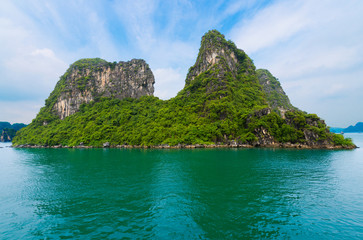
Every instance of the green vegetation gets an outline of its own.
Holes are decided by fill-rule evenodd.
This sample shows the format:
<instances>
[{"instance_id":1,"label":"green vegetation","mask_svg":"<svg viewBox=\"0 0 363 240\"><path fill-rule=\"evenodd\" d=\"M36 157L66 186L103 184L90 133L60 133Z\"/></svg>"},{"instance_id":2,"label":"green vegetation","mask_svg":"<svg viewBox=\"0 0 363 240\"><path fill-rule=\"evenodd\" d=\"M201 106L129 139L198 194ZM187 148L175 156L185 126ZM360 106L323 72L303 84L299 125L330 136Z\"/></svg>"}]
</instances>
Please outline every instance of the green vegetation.
<instances>
[{"instance_id":1,"label":"green vegetation","mask_svg":"<svg viewBox=\"0 0 363 240\"><path fill-rule=\"evenodd\" d=\"M106 61L102 59L98 58L84 58L86 59L81 59L73 63L70 67L71 69L76 68L79 70L84 70L86 69L93 70L101 66L107 65L110 64Z\"/></svg>"},{"instance_id":2,"label":"green vegetation","mask_svg":"<svg viewBox=\"0 0 363 240\"><path fill-rule=\"evenodd\" d=\"M2 131L2 130L7 128L8 129L13 129L17 131L24 127L28 126L27 125L22 123L17 123L11 124L8 122L0 122L0 131Z\"/></svg>"},{"instance_id":3,"label":"green vegetation","mask_svg":"<svg viewBox=\"0 0 363 240\"><path fill-rule=\"evenodd\" d=\"M352 144L350 140L346 140L342 136L326 132L326 126L321 123L316 127L306 124L313 119L310 115L300 112L290 112L286 121L274 112L261 117L246 109L239 109L227 101L208 101L204 105L179 96L168 101L162 101L155 97L146 96L139 99L126 99L122 100L106 98L102 98L97 102L82 105L80 112L70 116L63 120L57 119L45 125L35 119L29 127L22 129L14 140L15 145L29 143L47 145L56 145L60 144L70 146L79 145L82 141L85 145L100 146L105 142L109 142L113 145L123 144L148 146L166 144L172 145L183 144L202 144L225 143L232 140L242 143L252 144L257 140L256 129L262 128L267 129L276 140L280 142L302 143L306 141L304 137L304 130L310 130L319 136L316 141L332 138L337 145L348 146Z\"/></svg>"},{"instance_id":4,"label":"green vegetation","mask_svg":"<svg viewBox=\"0 0 363 240\"><path fill-rule=\"evenodd\" d=\"M27 126L27 125L20 123L11 124L8 122L0 122L0 135L1 141L9 141L9 139L12 140L16 134L16 132L22 128Z\"/></svg>"},{"instance_id":5,"label":"green vegetation","mask_svg":"<svg viewBox=\"0 0 363 240\"><path fill-rule=\"evenodd\" d=\"M260 84L261 84L266 95L266 99L269 105L275 112L279 113L279 109L292 110L299 110L293 106L290 102L289 98L288 97L283 90L280 83L277 78L274 77L268 70L264 69L257 69L256 72Z\"/></svg>"},{"instance_id":6,"label":"green vegetation","mask_svg":"<svg viewBox=\"0 0 363 240\"><path fill-rule=\"evenodd\" d=\"M343 135L337 134L333 134L333 141L336 145L345 146L352 146L353 144L352 139L350 138L344 138Z\"/></svg>"},{"instance_id":7,"label":"green vegetation","mask_svg":"<svg viewBox=\"0 0 363 240\"><path fill-rule=\"evenodd\" d=\"M1 141L8 142L6 141L11 141L15 136L17 131L15 129L7 128L6 128L1 131Z\"/></svg>"},{"instance_id":8,"label":"green vegetation","mask_svg":"<svg viewBox=\"0 0 363 240\"><path fill-rule=\"evenodd\" d=\"M164 101L152 96L145 96L138 99L125 98L121 100L113 98L98 98L90 103L81 105L78 112L62 120L53 112L52 108L58 97L66 91L66 79L73 68L96 71L99 64L113 64L100 59L84 59L72 64L69 70L63 75L38 115L29 126L19 131L13 141L14 145L26 144L75 146L81 143L93 146L100 146L107 141L112 145L135 145L150 146L166 144L170 145L185 144L208 144L229 143L233 141L243 144L257 145L265 139L271 139L275 142L308 144L331 143L342 146L352 146L351 140L342 138L330 132L323 121L314 114L307 114L293 107L288 100L269 94L260 82L251 59L231 41L226 41L223 35L214 30L209 32L203 37L202 44L196 64L190 68L188 76L194 74L196 69L201 69L203 62L203 56L209 52L211 47L222 48L226 55L218 57L218 62L199 74L187 79L185 87L172 99ZM282 106L287 108L284 117L277 111L270 111L272 101L278 102L274 106ZM86 85L87 79L77 79L77 86L83 90ZM236 66L232 69L229 57L232 53L237 59ZM270 88L283 89L275 78Z\"/></svg>"}]
</instances>

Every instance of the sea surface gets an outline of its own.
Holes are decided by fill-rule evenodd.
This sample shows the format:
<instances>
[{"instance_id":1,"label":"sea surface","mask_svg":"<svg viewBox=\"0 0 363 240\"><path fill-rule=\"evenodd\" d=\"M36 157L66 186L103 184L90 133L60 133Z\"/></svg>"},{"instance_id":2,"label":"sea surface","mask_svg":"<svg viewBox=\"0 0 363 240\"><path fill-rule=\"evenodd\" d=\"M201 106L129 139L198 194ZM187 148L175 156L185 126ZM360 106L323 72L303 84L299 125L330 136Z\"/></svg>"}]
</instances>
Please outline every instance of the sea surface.
<instances>
[{"instance_id":1,"label":"sea surface","mask_svg":"<svg viewBox=\"0 0 363 240\"><path fill-rule=\"evenodd\" d=\"M181 150L59 149L11 149L8 144L0 144L0 155L0 239L331 239L363 239L363 134L347 134L361 148L353 150L304 150L282 149L195 149Z\"/></svg>"}]
</instances>

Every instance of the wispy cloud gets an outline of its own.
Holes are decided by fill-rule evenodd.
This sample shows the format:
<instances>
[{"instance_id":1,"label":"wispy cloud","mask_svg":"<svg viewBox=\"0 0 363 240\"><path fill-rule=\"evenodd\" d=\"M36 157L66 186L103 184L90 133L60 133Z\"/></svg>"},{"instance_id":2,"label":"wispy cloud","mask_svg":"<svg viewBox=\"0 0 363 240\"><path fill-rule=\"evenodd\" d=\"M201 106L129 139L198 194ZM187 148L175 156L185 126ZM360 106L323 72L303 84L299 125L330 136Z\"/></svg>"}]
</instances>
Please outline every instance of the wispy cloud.
<instances>
[{"instance_id":1,"label":"wispy cloud","mask_svg":"<svg viewBox=\"0 0 363 240\"><path fill-rule=\"evenodd\" d=\"M363 118L362 114L347 103L363 103L358 91L362 91L363 47L363 14L363 4L357 0L342 1L334 0L313 1L309 0L252 0L240 1L236 0L200 1L182 0L162 1L158 0L122 1L99 1L95 0L55 1L50 0L18 1L3 0L0 12L0 71L2 75L0 82L0 89L6 89L0 97L0 119L12 121L14 115L6 105L25 113L23 122L30 122L39 110L33 110L33 117L29 113L30 105L24 104L26 100L36 106L42 106L59 78L65 71L69 64L81 58L90 57L100 57L110 61L125 61L135 58L143 58L148 62L156 78L155 95L163 99L167 99L174 96L182 89L187 71L194 62L198 52L201 36L210 29L219 29L251 56L257 67L268 69L281 80L283 86L294 104L304 110L320 114L333 125L341 125L348 120L334 116L338 113L347 117L346 111L351 110L349 117L350 123ZM348 105L343 109L333 109L343 104Z\"/></svg>"},{"instance_id":2,"label":"wispy cloud","mask_svg":"<svg viewBox=\"0 0 363 240\"><path fill-rule=\"evenodd\" d=\"M36 114L43 105L43 102L27 100L25 101L14 101L11 100L7 101L0 101L0 109L2 113L7 113L5 114L1 114L0 117L0 121L5 121L13 123L30 123L33 118L35 117L34 114L35 112ZM29 119L29 121L24 122L24 118L25 120Z\"/></svg>"},{"instance_id":3,"label":"wispy cloud","mask_svg":"<svg viewBox=\"0 0 363 240\"><path fill-rule=\"evenodd\" d=\"M65 69L66 63L56 56L53 50L49 48L44 48L38 45L41 40L33 29L34 27L33 21L14 6L8 3L9 9L13 9L13 14L11 19L7 14L2 14L3 18L0 19L0 24L1 28L0 35L1 46L0 69L2 73L2 79L0 82L0 89L7 89L0 96L0 100L11 100L20 101L26 99L42 99L46 96L53 87L60 75ZM26 23L21 25L18 21L24 22ZM48 92L44 94L43 92Z\"/></svg>"},{"instance_id":4,"label":"wispy cloud","mask_svg":"<svg viewBox=\"0 0 363 240\"><path fill-rule=\"evenodd\" d=\"M154 73L156 81L155 88L155 95L163 99L167 99L173 97L183 87L187 69L192 65L197 53L199 39L192 41L184 36L184 40L180 31L186 30L178 27L188 16L193 18L194 12L182 11L192 9L192 4L188 1L162 2L154 0L155 1L127 1L120 3L115 3L115 9L120 20L135 51L134 54L138 57L146 59Z\"/></svg>"},{"instance_id":5,"label":"wispy cloud","mask_svg":"<svg viewBox=\"0 0 363 240\"><path fill-rule=\"evenodd\" d=\"M118 60L119 52L113 41L102 17L98 15L97 9L92 5L76 6L79 2L64 3L47 1L15 2L5 0L0 11L0 41L2 46L0 50L0 69L2 76L0 83L0 89L6 89L0 96L0 104L2 108L0 119L12 121L14 114L5 111L7 105L17 105L18 113L24 112L24 122L30 122L38 111L31 108L23 102L27 100L37 106L42 106L45 99L54 87L59 78L73 61L85 57L102 57L112 61ZM27 114L29 109L33 109L33 115Z\"/></svg>"},{"instance_id":6,"label":"wispy cloud","mask_svg":"<svg viewBox=\"0 0 363 240\"><path fill-rule=\"evenodd\" d=\"M343 3L339 1L287 1L283 0L275 3L258 12L252 19L242 20L231 29L230 35L236 42L238 46L246 51L254 60L257 67L269 69L274 75L280 79L287 92L295 105L307 111L321 113L323 117L327 119L329 124L342 126L347 120L343 113L349 109L350 115L349 124L362 119L363 115L347 103L353 101L363 103L363 98L357 99L353 97L363 86L360 70L363 66L363 45L361 39L363 39L363 17L361 13L363 9L363 3L359 1L348 1ZM322 104L322 103L335 98L348 105L343 109L337 109L337 104Z\"/></svg>"},{"instance_id":7,"label":"wispy cloud","mask_svg":"<svg viewBox=\"0 0 363 240\"><path fill-rule=\"evenodd\" d=\"M176 70L172 68L159 68L161 69L156 69L154 72L155 78L159 80L155 82L155 89L156 87L155 95L162 99L168 99L175 96L175 92L176 92L180 91L183 87L184 86L185 74L179 69ZM163 85L167 85L168 87L166 88L160 87Z\"/></svg>"},{"instance_id":8,"label":"wispy cloud","mask_svg":"<svg viewBox=\"0 0 363 240\"><path fill-rule=\"evenodd\" d=\"M8 80L1 82L1 88L9 90L0 97L1 100L6 100L10 98L15 100L32 99L39 99L39 96L44 95L44 92L50 92L59 78L59 76L63 74L67 66L67 64L55 56L54 52L50 49L35 49L29 48L21 54L9 58L3 66L4 72L4 77Z\"/></svg>"}]
</instances>

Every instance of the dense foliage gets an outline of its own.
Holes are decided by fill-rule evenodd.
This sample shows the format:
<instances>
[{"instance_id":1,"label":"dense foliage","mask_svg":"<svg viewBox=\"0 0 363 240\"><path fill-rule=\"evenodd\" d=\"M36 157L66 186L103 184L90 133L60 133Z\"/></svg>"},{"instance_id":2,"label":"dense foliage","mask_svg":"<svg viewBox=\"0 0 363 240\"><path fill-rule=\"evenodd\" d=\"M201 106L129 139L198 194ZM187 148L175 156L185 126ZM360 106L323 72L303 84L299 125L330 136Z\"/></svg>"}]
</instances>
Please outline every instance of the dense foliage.
<instances>
[{"instance_id":1,"label":"dense foliage","mask_svg":"<svg viewBox=\"0 0 363 240\"><path fill-rule=\"evenodd\" d=\"M234 140L241 143L252 143L257 140L254 130L264 126L279 142L304 143L304 129L310 129L319 135L320 140L331 139L340 145L348 145L352 143L339 135L326 132L326 126L322 124L316 127L306 124L316 116L300 112L289 112L287 120L291 121L291 125L274 112L270 114L260 117L253 115L251 111L244 110L240 111L233 104L226 101L211 101L204 105L188 101L180 96L164 102L155 97L143 97L139 99L126 99L122 100L105 98L87 105L82 106L81 111L63 120L58 119L45 125L35 120L16 137L13 144L23 144L27 143L53 145L59 144L73 146L82 142L87 145L100 146L105 142L109 142L114 145L120 144L141 145L147 146L164 144L175 145L180 143L187 144L209 144Z\"/></svg>"},{"instance_id":2,"label":"dense foliage","mask_svg":"<svg viewBox=\"0 0 363 240\"><path fill-rule=\"evenodd\" d=\"M0 140L3 141L8 141L13 139L16 134L16 132L22 128L27 126L27 125L20 123L11 124L8 122L0 122Z\"/></svg>"},{"instance_id":3,"label":"dense foliage","mask_svg":"<svg viewBox=\"0 0 363 240\"><path fill-rule=\"evenodd\" d=\"M9 128L5 128L0 131L0 141L3 142L10 142L15 136L17 131L14 129Z\"/></svg>"},{"instance_id":4,"label":"dense foliage","mask_svg":"<svg viewBox=\"0 0 363 240\"><path fill-rule=\"evenodd\" d=\"M12 125L8 122L0 122L0 130L4 129L5 128L10 128L11 126Z\"/></svg>"},{"instance_id":5,"label":"dense foliage","mask_svg":"<svg viewBox=\"0 0 363 240\"><path fill-rule=\"evenodd\" d=\"M209 51L209 45L205 45L203 42L213 43L214 48L222 48L227 53L233 53L238 58L236 69L231 69L231 65L223 56L218 58L218 62L197 76L187 79L185 87L172 99L164 101L152 96L145 96L138 99L127 98L122 100L111 98L100 98L88 104L81 105L80 111L62 120L54 114L52 107L57 97L64 88L64 80L67 76L68 70L61 78L56 87L37 116L28 127L21 130L14 139L13 144L65 145L74 146L82 143L86 145L99 146L108 141L112 145L138 145L147 146L160 145L229 143L233 141L238 143L255 144L259 142L262 133L267 132L276 141L282 143L305 143L309 141L333 143L344 146L352 145L351 140L347 140L329 132L325 124L314 114L307 114L296 109L285 113L285 119L278 113L269 111L266 95L259 81L252 61L243 51L238 49L232 42L225 40L223 35L216 31L211 31L203 38L201 48L196 64L190 68L190 73L197 70L203 62L202 55ZM97 67L97 64L109 64L96 59L87 61L76 62L73 67Z\"/></svg>"},{"instance_id":6,"label":"dense foliage","mask_svg":"<svg viewBox=\"0 0 363 240\"><path fill-rule=\"evenodd\" d=\"M12 124L8 122L0 122L0 131L1 131L6 128L9 129L13 129L17 131L24 127L28 126L27 125L22 123L16 123Z\"/></svg>"}]
</instances>

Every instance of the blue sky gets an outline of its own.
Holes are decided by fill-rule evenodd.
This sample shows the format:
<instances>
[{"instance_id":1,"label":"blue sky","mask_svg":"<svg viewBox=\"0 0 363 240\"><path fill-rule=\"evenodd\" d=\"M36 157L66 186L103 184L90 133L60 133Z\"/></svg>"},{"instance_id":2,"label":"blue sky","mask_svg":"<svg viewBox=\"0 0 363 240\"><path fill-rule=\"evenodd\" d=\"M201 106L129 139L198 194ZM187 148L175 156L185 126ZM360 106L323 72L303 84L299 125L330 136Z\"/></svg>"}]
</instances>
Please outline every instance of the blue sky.
<instances>
[{"instance_id":1,"label":"blue sky","mask_svg":"<svg viewBox=\"0 0 363 240\"><path fill-rule=\"evenodd\" d=\"M190 66L194 64L198 51L202 35L210 29L217 29L234 42L252 58L257 68L267 68L277 77L294 105L305 111L318 114L331 126L347 126L363 120L363 0L323 0L319 1L307 0L234 1L142 0L125 1L67 0L62 1L42 0L25 1L9 0L2 0L0 12L0 121L21 122L29 123L43 105L59 78L73 62L81 58L98 57L111 61L127 61L133 58L142 58L148 62L155 76L155 96L164 99L172 98L183 88L186 74Z\"/></svg>"}]
</instances>

